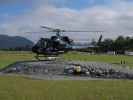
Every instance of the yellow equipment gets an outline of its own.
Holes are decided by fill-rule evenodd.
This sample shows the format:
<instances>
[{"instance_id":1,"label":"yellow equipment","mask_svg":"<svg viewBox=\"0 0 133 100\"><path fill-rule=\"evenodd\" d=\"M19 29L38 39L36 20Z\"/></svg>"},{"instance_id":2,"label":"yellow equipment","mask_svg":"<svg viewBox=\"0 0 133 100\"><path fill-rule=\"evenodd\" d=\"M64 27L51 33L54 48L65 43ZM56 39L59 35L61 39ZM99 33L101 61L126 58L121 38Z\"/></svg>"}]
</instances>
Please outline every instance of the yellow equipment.
<instances>
[{"instance_id":1,"label":"yellow equipment","mask_svg":"<svg viewBox=\"0 0 133 100\"><path fill-rule=\"evenodd\" d=\"M76 73L80 73L81 71L81 66L80 65L76 65L74 68L74 70Z\"/></svg>"}]
</instances>

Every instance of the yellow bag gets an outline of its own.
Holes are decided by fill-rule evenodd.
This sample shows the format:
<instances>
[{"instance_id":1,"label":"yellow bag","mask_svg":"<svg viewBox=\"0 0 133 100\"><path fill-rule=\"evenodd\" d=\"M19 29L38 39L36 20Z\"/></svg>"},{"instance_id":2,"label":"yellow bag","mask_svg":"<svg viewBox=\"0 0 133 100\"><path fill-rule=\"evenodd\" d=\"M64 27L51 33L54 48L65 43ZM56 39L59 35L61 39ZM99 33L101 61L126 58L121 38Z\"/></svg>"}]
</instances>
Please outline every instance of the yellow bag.
<instances>
[{"instance_id":1,"label":"yellow bag","mask_svg":"<svg viewBox=\"0 0 133 100\"><path fill-rule=\"evenodd\" d=\"M75 66L75 71L78 73L82 72L81 71L81 67L78 65L79 66Z\"/></svg>"}]
</instances>

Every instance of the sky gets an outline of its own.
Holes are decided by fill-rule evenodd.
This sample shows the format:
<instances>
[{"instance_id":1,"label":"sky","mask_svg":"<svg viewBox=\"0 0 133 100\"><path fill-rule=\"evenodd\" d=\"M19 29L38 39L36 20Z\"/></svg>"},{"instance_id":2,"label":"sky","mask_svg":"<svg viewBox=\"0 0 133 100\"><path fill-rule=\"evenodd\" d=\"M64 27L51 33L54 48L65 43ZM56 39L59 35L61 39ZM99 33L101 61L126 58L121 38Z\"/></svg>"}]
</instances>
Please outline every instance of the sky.
<instances>
[{"instance_id":1,"label":"sky","mask_svg":"<svg viewBox=\"0 0 133 100\"><path fill-rule=\"evenodd\" d=\"M133 0L0 0L0 34L14 35L18 35L27 37L32 40L38 40L41 36L45 37L50 36L44 32L44 30L40 28L41 25L45 25L51 27L64 29L69 30L80 30L99 31L105 31L101 33L67 33L67 35L72 37L73 39L78 40L88 40L97 37L102 33L104 37L113 38L114 38L120 35L129 36L133 36ZM43 33L45 34L38 34L38 33L30 34L24 33L27 32L38 32L39 30L39 33Z\"/></svg>"}]
</instances>

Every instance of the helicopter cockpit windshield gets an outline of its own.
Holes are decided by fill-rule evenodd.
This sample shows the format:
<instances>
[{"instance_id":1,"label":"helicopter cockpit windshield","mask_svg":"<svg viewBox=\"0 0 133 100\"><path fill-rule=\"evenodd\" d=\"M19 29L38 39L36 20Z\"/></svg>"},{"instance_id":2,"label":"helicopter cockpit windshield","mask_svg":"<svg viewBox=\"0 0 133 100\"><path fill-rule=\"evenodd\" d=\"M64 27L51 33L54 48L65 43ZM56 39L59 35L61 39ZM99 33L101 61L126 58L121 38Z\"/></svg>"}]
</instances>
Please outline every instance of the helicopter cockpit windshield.
<instances>
[{"instance_id":1,"label":"helicopter cockpit windshield","mask_svg":"<svg viewBox=\"0 0 133 100\"><path fill-rule=\"evenodd\" d=\"M41 48L47 48L48 43L47 45L48 42L44 39L42 38L37 42L37 46L39 46Z\"/></svg>"}]
</instances>

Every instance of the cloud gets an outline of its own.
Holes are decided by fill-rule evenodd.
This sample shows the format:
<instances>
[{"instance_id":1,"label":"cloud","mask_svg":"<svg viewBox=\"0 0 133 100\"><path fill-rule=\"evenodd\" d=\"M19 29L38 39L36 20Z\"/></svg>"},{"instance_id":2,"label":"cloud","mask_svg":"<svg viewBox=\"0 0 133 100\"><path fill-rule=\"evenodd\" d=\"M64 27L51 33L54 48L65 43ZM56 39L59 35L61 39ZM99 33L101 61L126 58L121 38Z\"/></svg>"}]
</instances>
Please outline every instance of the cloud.
<instances>
[{"instance_id":1,"label":"cloud","mask_svg":"<svg viewBox=\"0 0 133 100\"><path fill-rule=\"evenodd\" d=\"M72 9L65 7L59 8L50 3L46 2L43 4L44 0L40 0L39 5L35 7L34 8L33 10L29 12L25 12L25 14L11 17L9 21L5 23L0 25L1 26L0 31L1 34L4 33L17 35L17 33L22 33L28 31L40 31L40 25L45 25L47 26L59 28L71 30L90 30L94 31L97 30L101 30L105 31L104 33L94 34L93 36L93 33L68 33L71 37L77 40L81 40L85 39L85 40L93 38L91 37L96 37L100 34L102 34L106 37L115 37L119 35L132 35L133 37L132 31L133 33L133 3L129 2L125 0L115 0L117 1L112 0L112 2L111 6L101 5L100 6L98 5L91 7L85 8L80 10ZM40 37L43 35L39 35L35 34L30 36L30 35L21 34L27 37L28 36L34 40L36 40Z\"/></svg>"}]
</instances>

